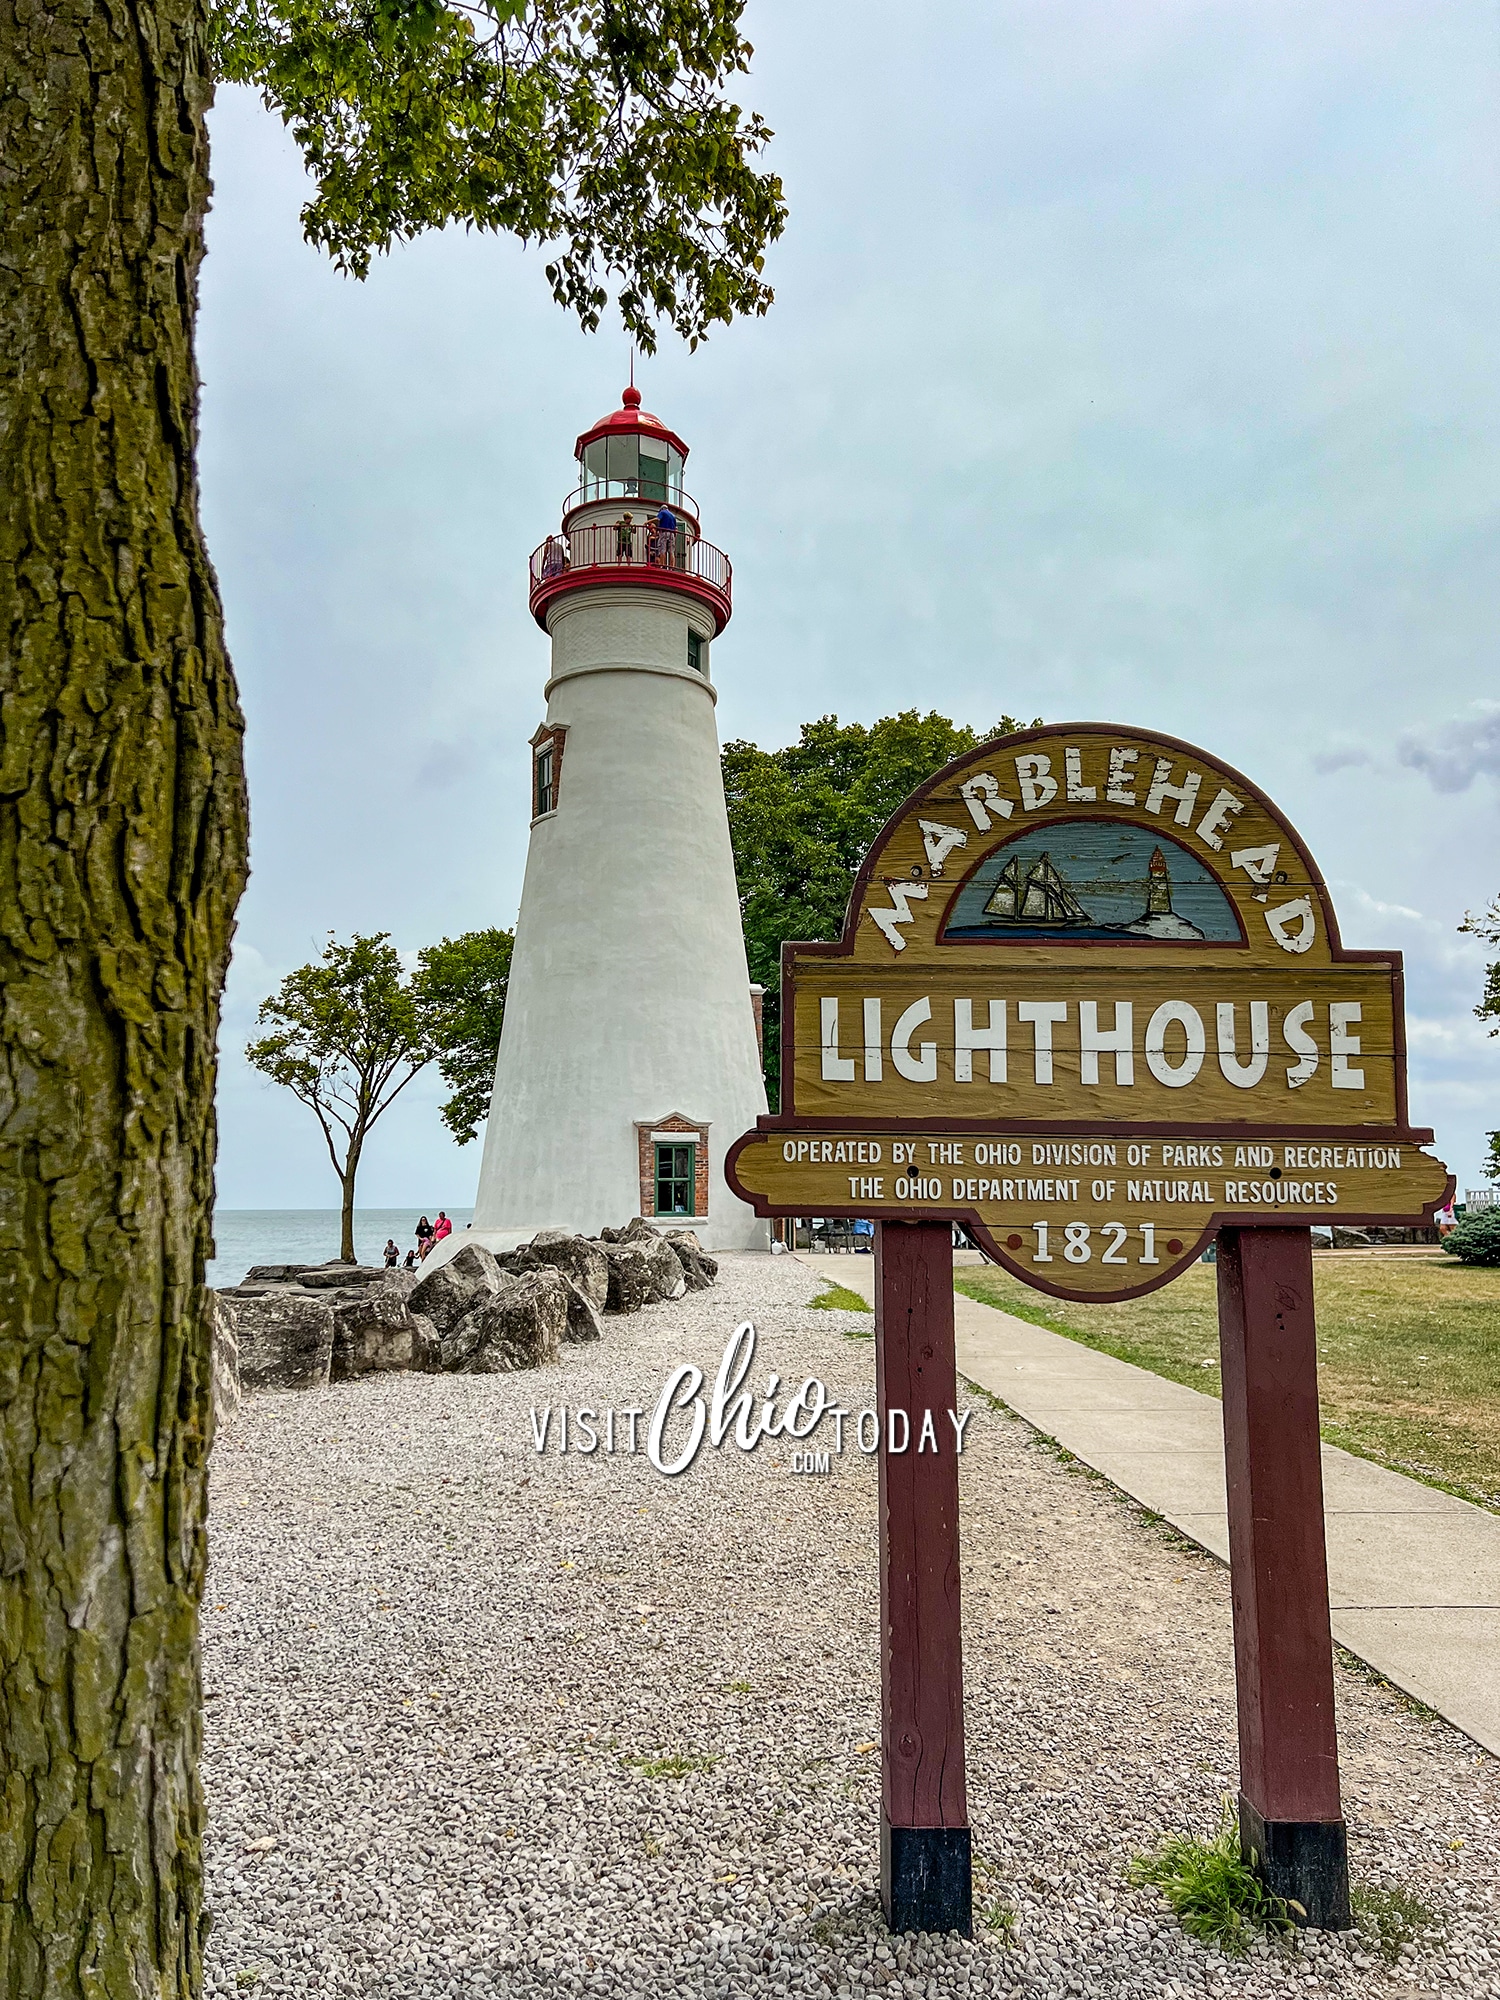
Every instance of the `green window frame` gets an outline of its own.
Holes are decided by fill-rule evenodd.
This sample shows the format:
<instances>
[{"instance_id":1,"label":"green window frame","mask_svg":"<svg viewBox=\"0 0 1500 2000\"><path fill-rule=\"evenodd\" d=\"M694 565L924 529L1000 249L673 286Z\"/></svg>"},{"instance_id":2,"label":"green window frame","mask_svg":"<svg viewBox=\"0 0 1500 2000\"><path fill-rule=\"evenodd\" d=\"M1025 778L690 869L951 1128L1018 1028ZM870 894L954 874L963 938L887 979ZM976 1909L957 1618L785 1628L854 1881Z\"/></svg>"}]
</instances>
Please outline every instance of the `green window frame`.
<instances>
[{"instance_id":1,"label":"green window frame","mask_svg":"<svg viewBox=\"0 0 1500 2000\"><path fill-rule=\"evenodd\" d=\"M655 1142L655 1213L659 1215L692 1216L695 1212L696 1166L696 1141Z\"/></svg>"},{"instance_id":2,"label":"green window frame","mask_svg":"<svg viewBox=\"0 0 1500 2000\"><path fill-rule=\"evenodd\" d=\"M691 670L701 673L705 672L703 662L703 642L700 634L689 628L688 635L688 663Z\"/></svg>"}]
</instances>

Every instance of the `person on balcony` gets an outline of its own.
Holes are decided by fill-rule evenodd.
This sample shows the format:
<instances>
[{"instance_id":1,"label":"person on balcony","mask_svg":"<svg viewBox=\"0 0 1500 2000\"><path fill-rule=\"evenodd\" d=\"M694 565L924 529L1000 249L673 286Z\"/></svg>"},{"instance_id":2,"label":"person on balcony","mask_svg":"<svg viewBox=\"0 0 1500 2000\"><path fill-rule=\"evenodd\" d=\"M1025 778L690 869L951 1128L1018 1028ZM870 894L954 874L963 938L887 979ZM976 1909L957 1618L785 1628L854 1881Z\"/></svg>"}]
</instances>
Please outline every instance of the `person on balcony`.
<instances>
[{"instance_id":1,"label":"person on balcony","mask_svg":"<svg viewBox=\"0 0 1500 2000\"><path fill-rule=\"evenodd\" d=\"M651 560L662 567L674 567L676 560L677 520L669 506L664 503L656 514L652 542Z\"/></svg>"},{"instance_id":2,"label":"person on balcony","mask_svg":"<svg viewBox=\"0 0 1500 2000\"><path fill-rule=\"evenodd\" d=\"M570 562L570 552L568 540L565 535L549 536L543 559L543 576L547 579L555 578L565 572Z\"/></svg>"},{"instance_id":3,"label":"person on balcony","mask_svg":"<svg viewBox=\"0 0 1500 2000\"><path fill-rule=\"evenodd\" d=\"M627 564L634 561L635 529L632 515L626 511L620 518L616 525L616 562Z\"/></svg>"}]
</instances>

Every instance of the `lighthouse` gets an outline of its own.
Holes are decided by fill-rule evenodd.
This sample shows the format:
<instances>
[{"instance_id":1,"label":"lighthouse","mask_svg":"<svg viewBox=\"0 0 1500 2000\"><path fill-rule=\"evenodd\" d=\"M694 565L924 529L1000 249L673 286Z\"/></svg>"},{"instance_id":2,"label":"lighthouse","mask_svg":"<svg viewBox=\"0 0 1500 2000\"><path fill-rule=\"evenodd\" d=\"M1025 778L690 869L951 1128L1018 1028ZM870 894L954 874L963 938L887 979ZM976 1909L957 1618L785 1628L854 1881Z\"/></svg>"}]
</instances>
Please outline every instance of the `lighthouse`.
<instances>
[{"instance_id":1,"label":"lighthouse","mask_svg":"<svg viewBox=\"0 0 1500 2000\"><path fill-rule=\"evenodd\" d=\"M683 488L688 445L647 410L633 385L615 409L576 439L577 476L558 527L531 556L529 606L551 645L545 719L530 740L530 836L505 1014L470 1238L501 1251L550 1226L588 1233L641 1216L659 1226L691 1227L709 1249L767 1248L768 1228L726 1187L723 1154L766 1108L758 1035L758 993L749 980L719 757L712 658L731 615L731 563L701 535L698 505Z\"/></svg>"}]
</instances>

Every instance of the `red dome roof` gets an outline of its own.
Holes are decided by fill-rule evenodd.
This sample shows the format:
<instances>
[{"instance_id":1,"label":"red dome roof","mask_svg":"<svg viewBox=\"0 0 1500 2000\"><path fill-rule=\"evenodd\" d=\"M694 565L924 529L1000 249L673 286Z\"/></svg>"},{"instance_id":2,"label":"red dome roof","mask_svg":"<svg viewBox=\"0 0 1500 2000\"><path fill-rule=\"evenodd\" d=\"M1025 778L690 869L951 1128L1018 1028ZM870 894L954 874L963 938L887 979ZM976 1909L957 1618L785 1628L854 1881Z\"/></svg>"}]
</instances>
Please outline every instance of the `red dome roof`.
<instances>
[{"instance_id":1,"label":"red dome roof","mask_svg":"<svg viewBox=\"0 0 1500 2000\"><path fill-rule=\"evenodd\" d=\"M645 434L664 440L679 452L685 461L689 447L656 416L641 409L641 393L632 385L622 393L622 408L610 412L577 438L574 456L581 460L586 446L598 438L621 433Z\"/></svg>"}]
</instances>

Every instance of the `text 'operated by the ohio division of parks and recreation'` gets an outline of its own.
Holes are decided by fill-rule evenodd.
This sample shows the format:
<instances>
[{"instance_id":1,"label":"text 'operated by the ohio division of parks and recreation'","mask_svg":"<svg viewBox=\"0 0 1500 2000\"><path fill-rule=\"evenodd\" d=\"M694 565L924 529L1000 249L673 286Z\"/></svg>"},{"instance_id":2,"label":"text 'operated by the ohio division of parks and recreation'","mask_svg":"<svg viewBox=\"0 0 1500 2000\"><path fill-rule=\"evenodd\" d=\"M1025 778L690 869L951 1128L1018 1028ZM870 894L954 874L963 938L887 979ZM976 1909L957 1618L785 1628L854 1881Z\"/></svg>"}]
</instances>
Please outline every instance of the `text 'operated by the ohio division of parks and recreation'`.
<instances>
[{"instance_id":1,"label":"text 'operated by the ohio division of parks and recreation'","mask_svg":"<svg viewBox=\"0 0 1500 2000\"><path fill-rule=\"evenodd\" d=\"M1254 785L1188 744L1092 723L1033 731L968 752L912 796L875 842L856 883L841 941L783 947L783 1103L730 1156L736 1188L765 1215L823 1213L961 1220L1001 1262L1046 1291L1092 1299L1150 1290L1186 1265L1220 1224L1422 1222L1445 1197L1449 1176L1407 1120L1401 956L1342 947L1328 890L1293 829Z\"/></svg>"}]
</instances>

